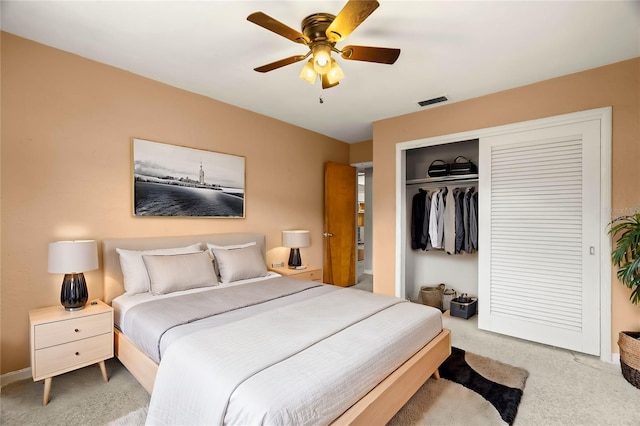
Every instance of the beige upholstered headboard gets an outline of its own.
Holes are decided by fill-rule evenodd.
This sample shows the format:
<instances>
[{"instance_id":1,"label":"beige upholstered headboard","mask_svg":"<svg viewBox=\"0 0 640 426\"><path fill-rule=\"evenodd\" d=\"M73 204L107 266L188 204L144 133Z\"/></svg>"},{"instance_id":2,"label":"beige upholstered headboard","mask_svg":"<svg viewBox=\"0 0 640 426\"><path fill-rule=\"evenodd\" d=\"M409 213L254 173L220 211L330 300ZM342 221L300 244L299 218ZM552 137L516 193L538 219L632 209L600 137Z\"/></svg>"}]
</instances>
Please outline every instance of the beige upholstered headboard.
<instances>
[{"instance_id":1,"label":"beige upholstered headboard","mask_svg":"<svg viewBox=\"0 0 640 426\"><path fill-rule=\"evenodd\" d=\"M256 242L262 252L265 259L265 235L257 233L221 233L213 234L166 237L119 238L102 239L103 271L103 291L105 303L110 304L113 299L125 292L119 257L115 248L120 248L128 250L148 250L152 249L181 247L200 242L204 251L207 243L219 245L229 245Z\"/></svg>"}]
</instances>

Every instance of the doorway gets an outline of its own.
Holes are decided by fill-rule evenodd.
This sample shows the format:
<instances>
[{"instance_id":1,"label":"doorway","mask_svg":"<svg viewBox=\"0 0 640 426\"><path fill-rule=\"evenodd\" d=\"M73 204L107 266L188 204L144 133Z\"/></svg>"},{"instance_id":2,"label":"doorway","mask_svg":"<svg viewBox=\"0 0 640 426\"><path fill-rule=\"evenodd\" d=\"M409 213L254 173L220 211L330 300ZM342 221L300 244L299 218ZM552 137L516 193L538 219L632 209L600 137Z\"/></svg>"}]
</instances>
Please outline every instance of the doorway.
<instances>
[{"instance_id":1,"label":"doorway","mask_svg":"<svg viewBox=\"0 0 640 426\"><path fill-rule=\"evenodd\" d=\"M372 162L352 164L357 170L357 202L355 207L356 219L356 260L357 264L356 271L356 283L355 288L357 288L369 291L373 291L373 254L372 250L373 244L372 220L373 170Z\"/></svg>"}]
</instances>

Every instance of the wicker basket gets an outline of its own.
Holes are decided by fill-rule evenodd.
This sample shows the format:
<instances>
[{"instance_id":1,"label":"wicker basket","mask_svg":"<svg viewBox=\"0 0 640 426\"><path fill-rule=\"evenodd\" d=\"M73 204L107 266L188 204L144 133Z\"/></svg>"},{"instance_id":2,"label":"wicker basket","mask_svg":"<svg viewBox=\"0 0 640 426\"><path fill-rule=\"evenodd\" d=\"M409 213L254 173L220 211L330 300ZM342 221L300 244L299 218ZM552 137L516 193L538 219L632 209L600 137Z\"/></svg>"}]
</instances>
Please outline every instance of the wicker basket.
<instances>
[{"instance_id":1,"label":"wicker basket","mask_svg":"<svg viewBox=\"0 0 640 426\"><path fill-rule=\"evenodd\" d=\"M619 333L619 338L618 342L620 353L621 370L624 378L634 386L640 389L640 340L637 339L640 337L640 332L634 332L624 331Z\"/></svg>"},{"instance_id":2,"label":"wicker basket","mask_svg":"<svg viewBox=\"0 0 640 426\"><path fill-rule=\"evenodd\" d=\"M440 284L436 287L422 286L420 289L420 295L422 302L422 304L434 307L441 310L442 306L443 295L445 288L445 284Z\"/></svg>"}]
</instances>

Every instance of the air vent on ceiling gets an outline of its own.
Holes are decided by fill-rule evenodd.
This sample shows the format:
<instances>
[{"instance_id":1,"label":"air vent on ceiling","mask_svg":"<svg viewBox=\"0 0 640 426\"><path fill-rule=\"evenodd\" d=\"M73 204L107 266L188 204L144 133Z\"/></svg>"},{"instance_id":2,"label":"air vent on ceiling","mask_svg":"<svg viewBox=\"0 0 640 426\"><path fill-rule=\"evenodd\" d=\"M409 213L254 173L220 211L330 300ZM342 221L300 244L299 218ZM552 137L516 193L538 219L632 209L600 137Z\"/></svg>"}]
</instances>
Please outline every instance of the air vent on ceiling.
<instances>
[{"instance_id":1,"label":"air vent on ceiling","mask_svg":"<svg viewBox=\"0 0 640 426\"><path fill-rule=\"evenodd\" d=\"M441 96L439 97L438 97L426 100L420 101L418 103L421 107L447 101L449 99L445 96Z\"/></svg>"}]
</instances>

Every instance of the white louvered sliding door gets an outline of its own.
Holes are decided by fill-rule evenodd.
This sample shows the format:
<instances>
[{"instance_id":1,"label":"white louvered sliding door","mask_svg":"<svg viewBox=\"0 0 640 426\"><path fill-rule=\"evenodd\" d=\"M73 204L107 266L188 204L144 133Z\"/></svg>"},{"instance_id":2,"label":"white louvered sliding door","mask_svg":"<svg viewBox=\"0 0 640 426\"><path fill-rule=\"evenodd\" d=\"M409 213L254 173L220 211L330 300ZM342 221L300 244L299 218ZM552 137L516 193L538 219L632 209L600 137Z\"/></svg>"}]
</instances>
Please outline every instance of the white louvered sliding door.
<instances>
[{"instance_id":1,"label":"white louvered sliding door","mask_svg":"<svg viewBox=\"0 0 640 426\"><path fill-rule=\"evenodd\" d=\"M594 120L584 122L480 138L479 221L479 278L480 328L529 340L596 355L600 353L600 141L600 121Z\"/></svg>"}]
</instances>

